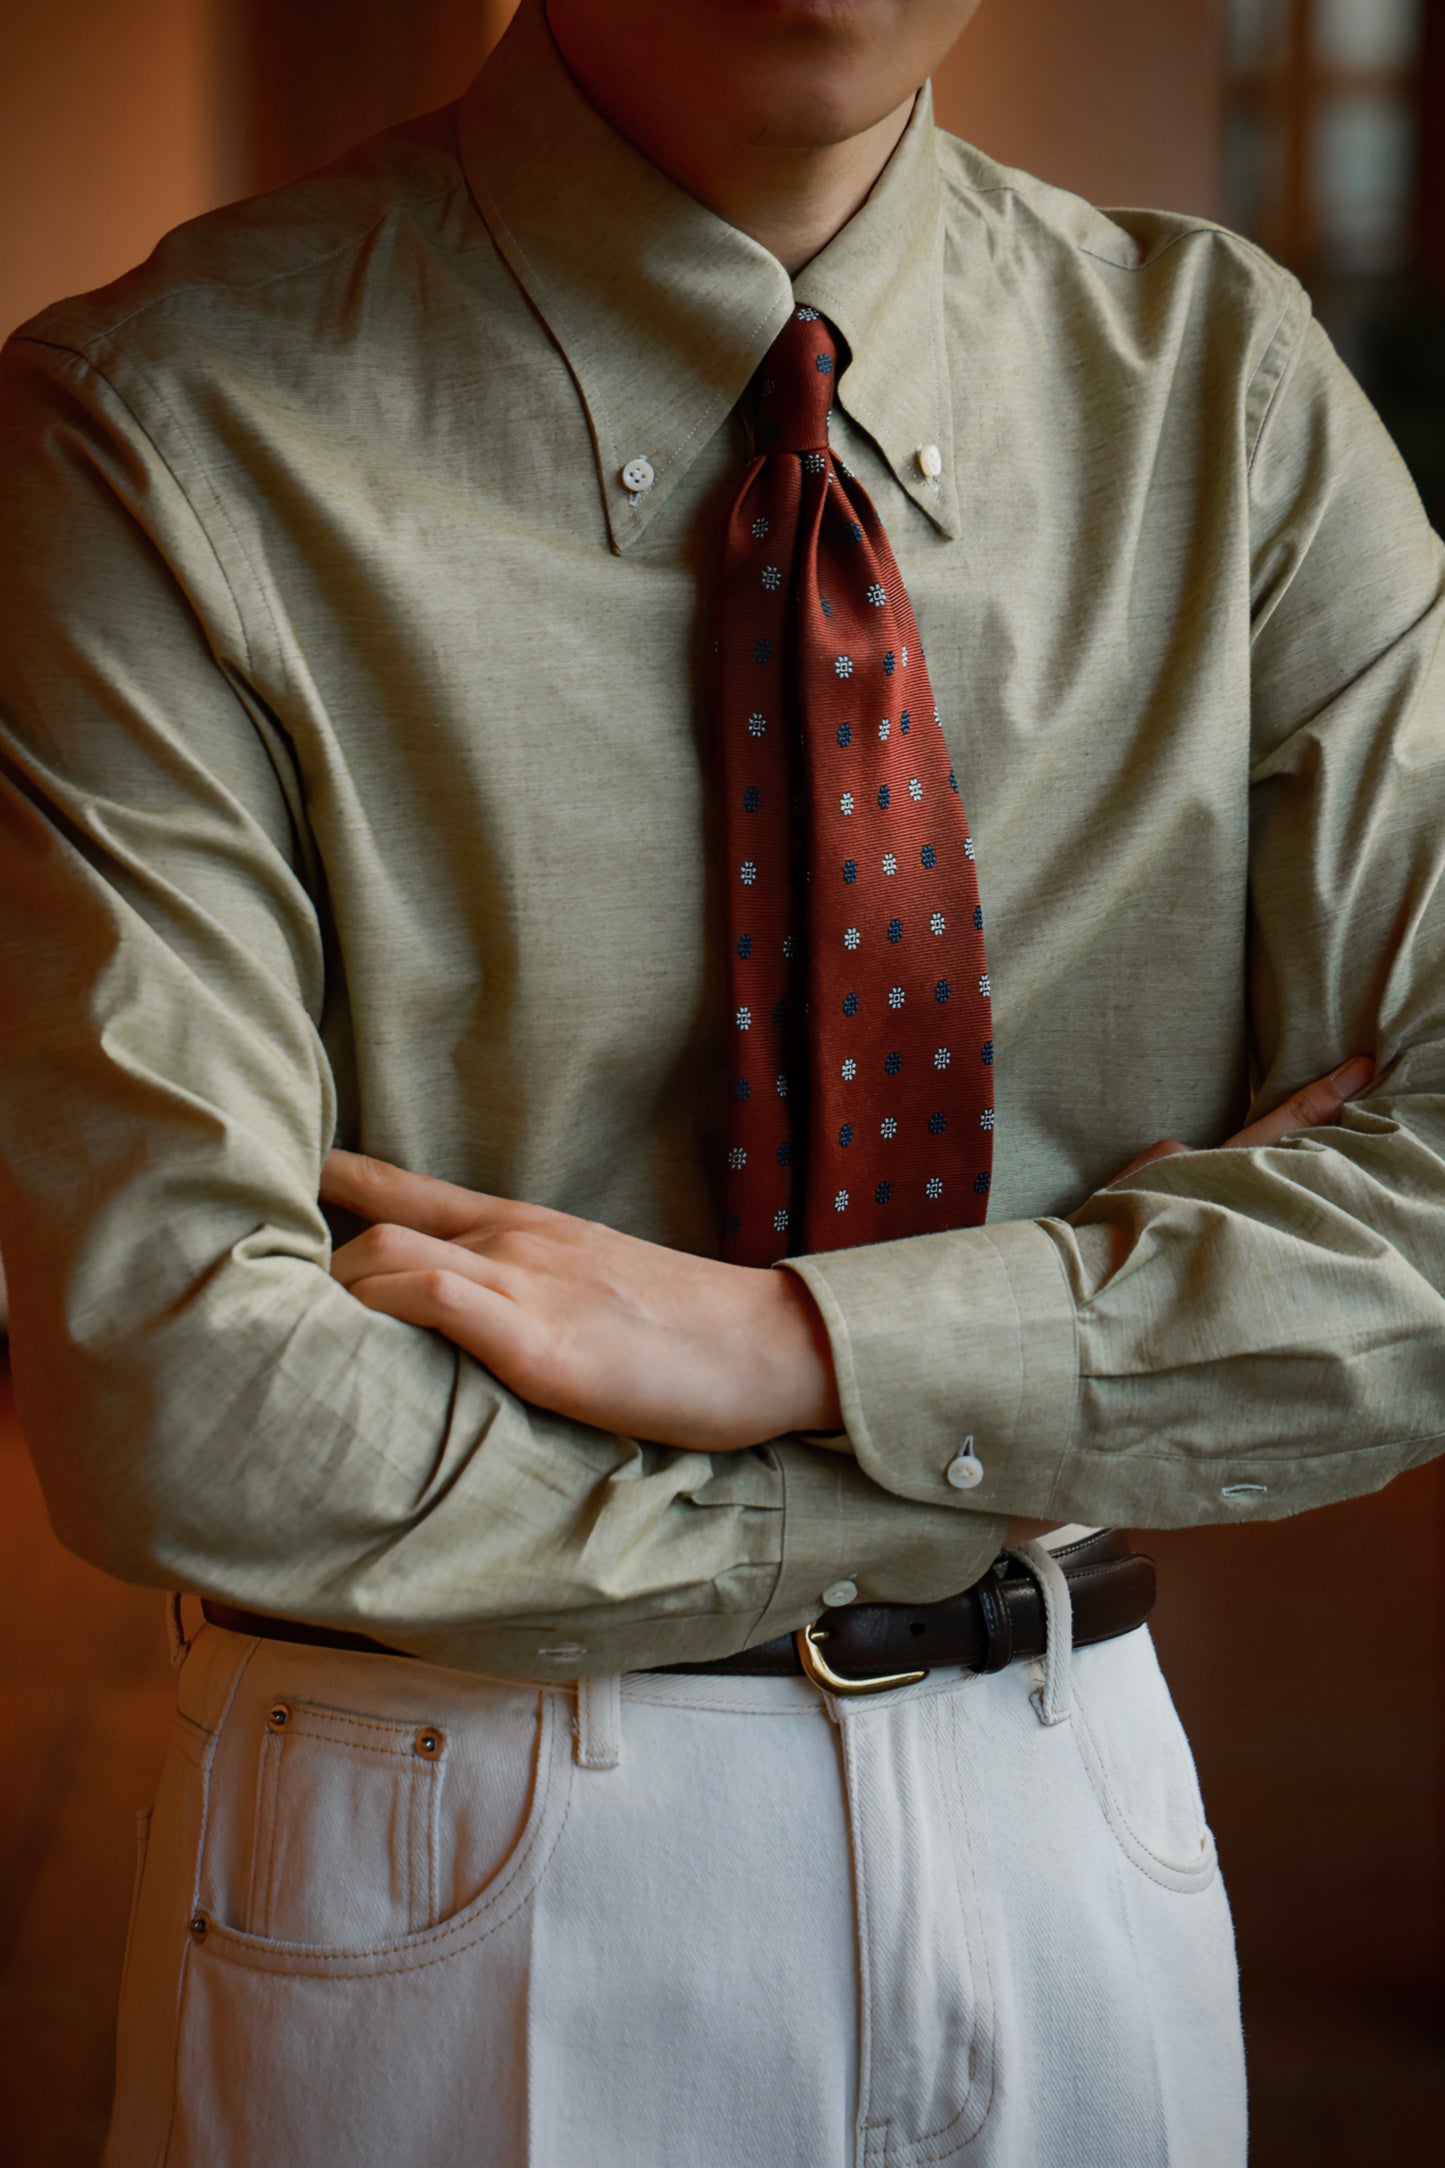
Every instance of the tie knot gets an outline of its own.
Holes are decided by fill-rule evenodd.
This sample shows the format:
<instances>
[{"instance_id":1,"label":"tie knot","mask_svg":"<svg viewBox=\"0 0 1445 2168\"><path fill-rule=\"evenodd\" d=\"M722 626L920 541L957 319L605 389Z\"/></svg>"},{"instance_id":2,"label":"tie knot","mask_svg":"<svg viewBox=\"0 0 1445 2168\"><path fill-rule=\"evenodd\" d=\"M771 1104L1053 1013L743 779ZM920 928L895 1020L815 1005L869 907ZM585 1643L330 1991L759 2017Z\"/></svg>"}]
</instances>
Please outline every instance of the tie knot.
<instances>
[{"instance_id":1,"label":"tie knot","mask_svg":"<svg viewBox=\"0 0 1445 2168\"><path fill-rule=\"evenodd\" d=\"M755 379L758 447L768 452L800 452L827 449L827 420L833 401L837 354L836 336L827 320L815 309L800 307L795 309L765 357Z\"/></svg>"}]
</instances>

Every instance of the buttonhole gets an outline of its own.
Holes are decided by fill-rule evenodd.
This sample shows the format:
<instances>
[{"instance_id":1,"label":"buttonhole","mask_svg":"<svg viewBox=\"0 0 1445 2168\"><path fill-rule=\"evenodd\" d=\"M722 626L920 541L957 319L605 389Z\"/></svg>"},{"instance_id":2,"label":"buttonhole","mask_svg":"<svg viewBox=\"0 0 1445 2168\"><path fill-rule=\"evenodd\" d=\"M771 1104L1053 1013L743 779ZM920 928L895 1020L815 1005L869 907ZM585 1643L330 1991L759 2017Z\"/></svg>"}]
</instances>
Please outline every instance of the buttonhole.
<instances>
[{"instance_id":1,"label":"buttonhole","mask_svg":"<svg viewBox=\"0 0 1445 2168\"><path fill-rule=\"evenodd\" d=\"M1226 1499L1246 1498L1268 1494L1269 1485L1262 1483L1243 1482L1223 1486L1220 1496Z\"/></svg>"}]
</instances>

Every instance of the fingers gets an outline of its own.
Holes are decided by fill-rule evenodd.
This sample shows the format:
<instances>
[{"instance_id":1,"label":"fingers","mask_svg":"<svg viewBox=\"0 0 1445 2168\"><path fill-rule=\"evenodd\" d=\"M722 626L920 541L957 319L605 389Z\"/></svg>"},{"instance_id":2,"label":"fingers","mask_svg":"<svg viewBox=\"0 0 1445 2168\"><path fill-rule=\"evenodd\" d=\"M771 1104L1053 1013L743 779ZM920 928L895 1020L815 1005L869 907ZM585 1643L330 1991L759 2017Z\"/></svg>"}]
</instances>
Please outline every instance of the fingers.
<instances>
[{"instance_id":1,"label":"fingers","mask_svg":"<svg viewBox=\"0 0 1445 2168\"><path fill-rule=\"evenodd\" d=\"M395 1167L384 1161L334 1148L324 1162L320 1187L321 1200L343 1207L372 1222L388 1222L444 1239L475 1229L493 1213L499 1213L509 1201Z\"/></svg>"},{"instance_id":2,"label":"fingers","mask_svg":"<svg viewBox=\"0 0 1445 2168\"><path fill-rule=\"evenodd\" d=\"M485 1287L505 1299L514 1299L515 1291L505 1267L491 1257L444 1238L425 1233L404 1225L380 1222L333 1252L330 1274L355 1293L361 1282L380 1276L446 1273L465 1283Z\"/></svg>"},{"instance_id":3,"label":"fingers","mask_svg":"<svg viewBox=\"0 0 1445 2168\"><path fill-rule=\"evenodd\" d=\"M1374 1062L1367 1056L1355 1056L1331 1074L1301 1088L1271 1112L1226 1140L1229 1146L1257 1146L1275 1143L1290 1133L1334 1122L1347 1099L1367 1088L1374 1075Z\"/></svg>"},{"instance_id":4,"label":"fingers","mask_svg":"<svg viewBox=\"0 0 1445 2168\"><path fill-rule=\"evenodd\" d=\"M458 1272L431 1268L372 1275L355 1282L350 1290L356 1300L372 1310L440 1334L490 1368L496 1376L525 1395L526 1387L518 1381L528 1376L537 1359L533 1344L540 1330L520 1306Z\"/></svg>"}]
</instances>

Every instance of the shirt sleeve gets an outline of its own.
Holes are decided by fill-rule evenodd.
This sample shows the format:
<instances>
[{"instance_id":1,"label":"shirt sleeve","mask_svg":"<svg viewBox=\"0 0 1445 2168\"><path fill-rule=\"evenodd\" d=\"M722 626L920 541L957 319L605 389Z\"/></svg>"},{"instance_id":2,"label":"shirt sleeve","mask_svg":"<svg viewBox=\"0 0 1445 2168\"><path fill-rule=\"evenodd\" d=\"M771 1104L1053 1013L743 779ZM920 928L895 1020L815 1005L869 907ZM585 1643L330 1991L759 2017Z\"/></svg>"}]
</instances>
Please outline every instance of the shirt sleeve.
<instances>
[{"instance_id":1,"label":"shirt sleeve","mask_svg":"<svg viewBox=\"0 0 1445 2168\"><path fill-rule=\"evenodd\" d=\"M1322 330L1307 313L1273 392L1251 463L1252 740L1249 933L1243 985L1255 1089L1249 1120L1357 1052L1375 1056L1375 1082L1338 1122L1263 1148L1204 1149L1156 1162L1071 1213L786 1261L812 1288L830 1330L849 1441L865 1470L901 1495L990 1511L1158 1527L1287 1514L1374 1489L1445 1446L1445 556L1395 446Z\"/></svg>"},{"instance_id":2,"label":"shirt sleeve","mask_svg":"<svg viewBox=\"0 0 1445 2168\"><path fill-rule=\"evenodd\" d=\"M0 671L0 1237L10 1270L14 1367L23 1423L60 1540L116 1576L358 1630L456 1667L563 1677L726 1653L817 1616L824 1586L846 1574L871 1598L940 1596L983 1571L1004 1525L988 1516L962 1538L956 1515L882 1492L853 1458L788 1437L716 1458L605 1433L526 1404L443 1338L366 1311L329 1276L329 1235L316 1192L338 1105L325 1031L335 969L293 748L251 684L243 618L196 514L132 411L83 357L30 340L13 342L0 365L0 583L10 620Z\"/></svg>"}]
</instances>

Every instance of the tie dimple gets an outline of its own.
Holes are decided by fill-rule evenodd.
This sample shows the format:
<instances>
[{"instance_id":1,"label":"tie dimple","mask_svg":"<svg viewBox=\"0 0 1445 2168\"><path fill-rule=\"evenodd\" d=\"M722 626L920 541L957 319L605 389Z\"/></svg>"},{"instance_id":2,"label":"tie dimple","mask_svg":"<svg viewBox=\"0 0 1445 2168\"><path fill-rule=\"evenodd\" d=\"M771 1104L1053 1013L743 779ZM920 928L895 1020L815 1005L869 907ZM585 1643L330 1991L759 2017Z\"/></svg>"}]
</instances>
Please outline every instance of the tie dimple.
<instances>
[{"instance_id":1,"label":"tie dimple","mask_svg":"<svg viewBox=\"0 0 1445 2168\"><path fill-rule=\"evenodd\" d=\"M839 341L817 311L795 309L755 377L757 454L729 517L723 564L721 770L725 801L731 1064L723 1256L740 1264L982 1222L987 1212L993 1136L991 1000L972 843L904 585L871 499L828 449L827 424L839 370Z\"/></svg>"}]
</instances>

